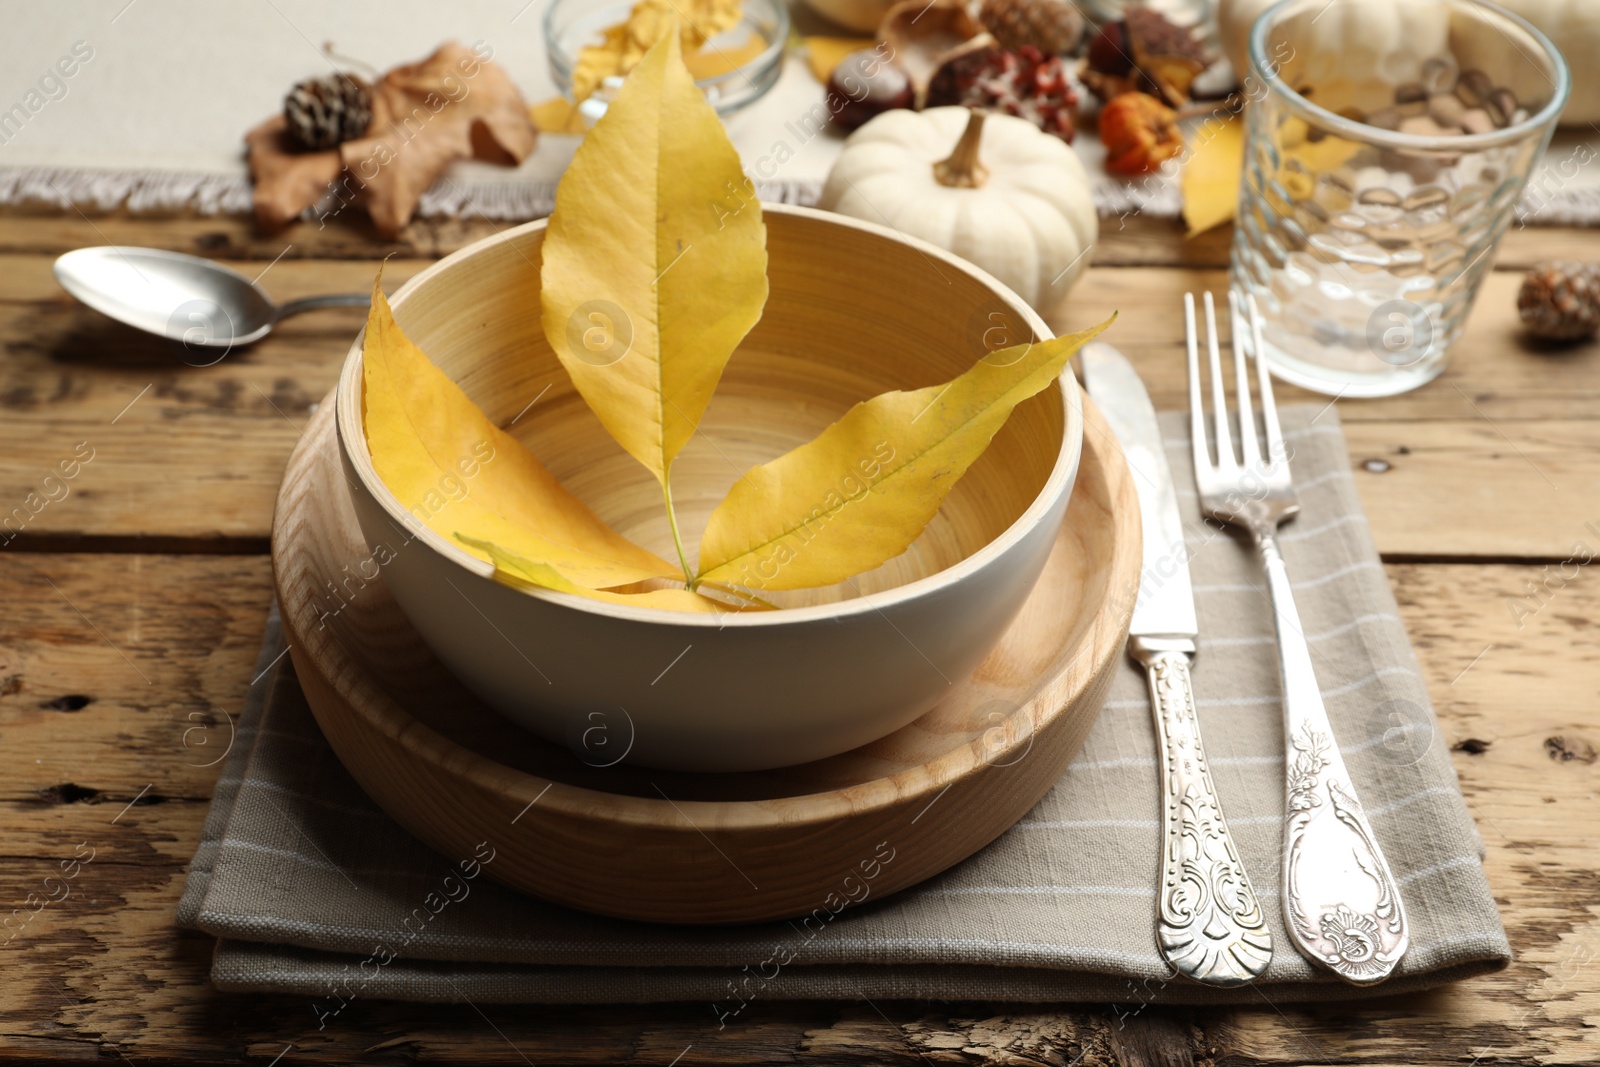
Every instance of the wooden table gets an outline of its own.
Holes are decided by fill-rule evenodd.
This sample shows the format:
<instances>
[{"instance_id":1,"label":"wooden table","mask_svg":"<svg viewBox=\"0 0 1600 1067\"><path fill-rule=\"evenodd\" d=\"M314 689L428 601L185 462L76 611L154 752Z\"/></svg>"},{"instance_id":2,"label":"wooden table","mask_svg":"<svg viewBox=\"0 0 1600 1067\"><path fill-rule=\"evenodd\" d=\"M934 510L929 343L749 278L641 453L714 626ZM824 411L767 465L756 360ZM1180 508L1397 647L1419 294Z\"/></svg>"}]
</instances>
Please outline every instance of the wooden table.
<instances>
[{"instance_id":1,"label":"wooden table","mask_svg":"<svg viewBox=\"0 0 1600 1067\"><path fill-rule=\"evenodd\" d=\"M198 742L238 707L251 675L270 596L269 521L279 475L312 407L329 390L361 314L347 310L291 319L270 339L208 367L186 366L168 345L134 336L72 301L52 280L51 259L79 245L136 243L213 256L256 276L278 298L366 288L379 256L395 252L385 279L396 286L432 259L496 228L483 220L417 223L394 245L350 224L263 239L242 219L9 214L0 216L0 517L34 498L24 524L0 531L0 912L23 905L63 860L95 850L66 900L44 908L0 952L0 1059L36 1062L304 1062L709 1063L946 1064L1567 1063L1600 1060L1600 764L1599 579L1575 561L1600 553L1600 344L1536 353L1519 336L1513 302L1521 268L1547 257L1595 258L1600 235L1568 230L1519 230L1508 237L1447 375L1395 400L1339 403L1358 484L1488 854L1487 867L1517 958L1507 971L1430 993L1318 1008L1160 1009L928 1003L760 1003L720 1032L704 1005L572 1008L354 1003L321 1031L304 998L220 996L207 985L210 939L175 929L172 916L218 771ZM1085 322L1111 306L1123 311L1114 340L1136 362L1161 407L1177 407L1183 388L1176 310L1184 289L1224 288L1228 233L1185 242L1170 222L1108 221L1093 269L1075 292ZM47 470L77 457L76 478L45 482Z\"/></svg>"}]
</instances>

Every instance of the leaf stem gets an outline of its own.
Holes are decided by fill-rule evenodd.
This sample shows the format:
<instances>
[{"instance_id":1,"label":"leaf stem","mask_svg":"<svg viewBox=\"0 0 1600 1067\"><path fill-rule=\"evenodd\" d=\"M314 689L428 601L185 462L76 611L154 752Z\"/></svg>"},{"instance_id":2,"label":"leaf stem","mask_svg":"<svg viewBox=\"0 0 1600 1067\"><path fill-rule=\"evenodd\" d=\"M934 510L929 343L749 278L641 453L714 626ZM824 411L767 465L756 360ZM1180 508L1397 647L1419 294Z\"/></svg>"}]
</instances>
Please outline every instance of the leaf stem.
<instances>
[{"instance_id":1,"label":"leaf stem","mask_svg":"<svg viewBox=\"0 0 1600 1067\"><path fill-rule=\"evenodd\" d=\"M695 591L697 581L690 568L688 563L675 513L670 486L670 468L663 477L662 484L665 506L673 538L688 591Z\"/></svg>"}]
</instances>

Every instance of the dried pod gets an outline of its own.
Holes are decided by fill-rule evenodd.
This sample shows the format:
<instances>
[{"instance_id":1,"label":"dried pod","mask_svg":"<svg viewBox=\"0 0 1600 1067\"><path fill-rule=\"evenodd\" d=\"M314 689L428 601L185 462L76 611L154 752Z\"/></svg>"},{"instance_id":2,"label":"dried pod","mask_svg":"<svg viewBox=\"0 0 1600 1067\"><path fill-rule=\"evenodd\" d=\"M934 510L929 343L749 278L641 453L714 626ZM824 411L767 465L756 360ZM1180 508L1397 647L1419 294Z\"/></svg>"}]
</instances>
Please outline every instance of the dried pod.
<instances>
[{"instance_id":1,"label":"dried pod","mask_svg":"<svg viewBox=\"0 0 1600 1067\"><path fill-rule=\"evenodd\" d=\"M969 10L965 0L905 0L889 10L879 28L878 37L890 48L890 57L909 75L915 94L917 108L924 105L929 83L939 66L954 52L980 36L991 41Z\"/></svg>"},{"instance_id":2,"label":"dried pod","mask_svg":"<svg viewBox=\"0 0 1600 1067\"><path fill-rule=\"evenodd\" d=\"M1082 79L1096 94L1106 101L1129 91L1155 95L1176 109L1189 101L1194 80L1211 64L1213 58L1191 28L1177 25L1155 10L1130 6L1121 20L1105 24L1090 44Z\"/></svg>"},{"instance_id":3,"label":"dried pod","mask_svg":"<svg viewBox=\"0 0 1600 1067\"><path fill-rule=\"evenodd\" d=\"M1079 101L1060 57L1043 55L1038 49L1028 45L1011 52L987 44L960 50L944 62L930 83L926 104L931 107L957 105L1025 118L1042 130L1070 142L1076 134L1072 116Z\"/></svg>"}]
</instances>

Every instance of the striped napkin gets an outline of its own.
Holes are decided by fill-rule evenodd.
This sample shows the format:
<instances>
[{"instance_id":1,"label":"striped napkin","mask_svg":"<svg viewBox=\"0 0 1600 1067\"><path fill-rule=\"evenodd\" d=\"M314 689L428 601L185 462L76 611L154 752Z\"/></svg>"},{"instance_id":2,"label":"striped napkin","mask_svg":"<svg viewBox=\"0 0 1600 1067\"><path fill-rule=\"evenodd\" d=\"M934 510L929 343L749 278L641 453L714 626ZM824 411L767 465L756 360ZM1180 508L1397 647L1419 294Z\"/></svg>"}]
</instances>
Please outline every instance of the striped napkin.
<instances>
[{"instance_id":1,"label":"striped napkin","mask_svg":"<svg viewBox=\"0 0 1600 1067\"><path fill-rule=\"evenodd\" d=\"M1171 466L1194 520L1186 524L1202 635L1194 679L1210 762L1229 821L1275 937L1270 968L1253 987L1221 991L1175 979L1157 952L1153 926L1160 826L1154 737L1143 674L1130 664L1116 680L1098 723L1060 783L1016 826L972 858L919 886L842 912L825 925L778 922L741 927L658 926L597 917L550 905L492 884L470 857L442 857L412 838L371 803L344 771L310 715L272 619L262 654L262 669L225 766L180 905L179 922L219 937L211 978L223 990L302 993L324 1018L354 998L568 1002L701 1001L725 1025L759 999L932 998L1011 1001L1244 1002L1353 998L1429 987L1503 967L1510 952L1481 864L1482 849L1359 504L1337 415L1331 407L1282 410L1302 514L1283 534L1283 547L1330 718L1375 830L1399 880L1412 931L1411 949L1387 984L1361 990L1313 969L1291 946L1278 901L1285 770L1272 613L1252 551L1236 536L1197 517L1184 415L1161 417Z\"/></svg>"}]
</instances>

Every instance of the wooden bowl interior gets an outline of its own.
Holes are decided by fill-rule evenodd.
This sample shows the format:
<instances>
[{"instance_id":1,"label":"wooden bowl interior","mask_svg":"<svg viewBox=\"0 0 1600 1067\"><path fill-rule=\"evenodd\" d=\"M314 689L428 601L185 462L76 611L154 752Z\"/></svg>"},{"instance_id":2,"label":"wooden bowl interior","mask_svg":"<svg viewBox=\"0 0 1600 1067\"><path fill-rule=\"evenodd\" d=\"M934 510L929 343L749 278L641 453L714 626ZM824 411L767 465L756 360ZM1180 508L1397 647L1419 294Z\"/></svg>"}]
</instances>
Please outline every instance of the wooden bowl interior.
<instances>
[{"instance_id":1,"label":"wooden bowl interior","mask_svg":"<svg viewBox=\"0 0 1600 1067\"><path fill-rule=\"evenodd\" d=\"M1027 339L1027 309L1013 295L999 296L988 282L877 231L797 212L767 212L770 294L762 319L734 355L697 434L674 464L673 493L691 562L710 513L744 471L810 440L856 403L888 390L921 388L955 378L991 349ZM676 558L658 487L649 473L614 442L577 392L544 337L539 313L538 272L543 226L523 229L427 276L396 301L396 318L412 339L498 424L517 436L564 484L621 533L668 559ZM1065 418L1060 392L1050 389L1023 403L946 500L940 511L910 550L869 573L833 587L776 594L781 607L827 603L904 585L951 567L996 539L1017 520L1039 495L1061 453Z\"/></svg>"}]
</instances>

